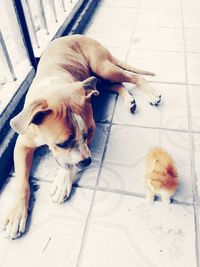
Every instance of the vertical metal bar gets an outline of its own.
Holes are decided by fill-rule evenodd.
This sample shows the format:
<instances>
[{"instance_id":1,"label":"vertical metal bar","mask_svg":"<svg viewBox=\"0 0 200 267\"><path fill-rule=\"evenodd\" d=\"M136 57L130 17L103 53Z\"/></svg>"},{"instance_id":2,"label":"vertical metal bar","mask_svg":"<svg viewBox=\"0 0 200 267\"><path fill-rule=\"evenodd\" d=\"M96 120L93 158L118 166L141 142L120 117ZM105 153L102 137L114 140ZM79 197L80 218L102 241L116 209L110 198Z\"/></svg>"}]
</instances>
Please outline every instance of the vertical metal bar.
<instances>
[{"instance_id":1,"label":"vertical metal bar","mask_svg":"<svg viewBox=\"0 0 200 267\"><path fill-rule=\"evenodd\" d=\"M27 53L29 57L31 63L35 70L37 66L36 60L33 49L32 44L29 33L25 17L24 12L21 1L15 0L13 0L13 4L15 9L16 15L17 13L17 18L21 26L22 36L23 34L23 39Z\"/></svg>"},{"instance_id":2,"label":"vertical metal bar","mask_svg":"<svg viewBox=\"0 0 200 267\"><path fill-rule=\"evenodd\" d=\"M34 21L33 18L29 2L29 0L25 0L27 6L28 14L29 12L30 21L33 32L33 34L37 47L40 48L37 36L35 29Z\"/></svg>"},{"instance_id":3,"label":"vertical metal bar","mask_svg":"<svg viewBox=\"0 0 200 267\"><path fill-rule=\"evenodd\" d=\"M39 15L41 26L45 28L47 36L49 33L46 17L44 7L43 0L37 0L37 3Z\"/></svg>"},{"instance_id":4,"label":"vertical metal bar","mask_svg":"<svg viewBox=\"0 0 200 267\"><path fill-rule=\"evenodd\" d=\"M62 0L62 5L64 12L66 12L65 1L66 0Z\"/></svg>"},{"instance_id":5,"label":"vertical metal bar","mask_svg":"<svg viewBox=\"0 0 200 267\"><path fill-rule=\"evenodd\" d=\"M1 32L0 30L0 48L2 49L7 65L13 80L15 80L13 81L17 80L17 78L12 64L7 48Z\"/></svg>"},{"instance_id":6,"label":"vertical metal bar","mask_svg":"<svg viewBox=\"0 0 200 267\"><path fill-rule=\"evenodd\" d=\"M12 58L12 55L16 55L16 57L13 61L12 59L13 64L14 65L15 65L15 59L19 59L20 60L23 58L27 57L26 52L22 38L20 29L16 15L13 5L12 1L8 1L2 0L0 3L1 16L2 24L0 21L2 34L4 36L4 40L7 41L7 36L11 35L10 36L12 40L11 43L16 42L16 43L13 47L10 52L10 57Z\"/></svg>"},{"instance_id":7,"label":"vertical metal bar","mask_svg":"<svg viewBox=\"0 0 200 267\"><path fill-rule=\"evenodd\" d=\"M50 4L54 15L55 21L58 22L57 13L56 12L56 8L54 0L50 0Z\"/></svg>"}]
</instances>

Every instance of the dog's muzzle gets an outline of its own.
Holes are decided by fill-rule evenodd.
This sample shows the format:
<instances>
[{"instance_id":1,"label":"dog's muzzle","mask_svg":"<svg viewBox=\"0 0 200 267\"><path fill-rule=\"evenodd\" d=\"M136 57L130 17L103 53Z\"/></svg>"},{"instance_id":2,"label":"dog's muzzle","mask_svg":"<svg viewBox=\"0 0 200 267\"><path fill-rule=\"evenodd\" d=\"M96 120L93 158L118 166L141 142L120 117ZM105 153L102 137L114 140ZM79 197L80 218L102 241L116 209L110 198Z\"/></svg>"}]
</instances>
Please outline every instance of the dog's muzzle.
<instances>
[{"instance_id":1,"label":"dog's muzzle","mask_svg":"<svg viewBox=\"0 0 200 267\"><path fill-rule=\"evenodd\" d=\"M92 161L91 158L92 157L89 157L85 159L75 164L75 165L78 169L82 169L90 165Z\"/></svg>"}]
</instances>

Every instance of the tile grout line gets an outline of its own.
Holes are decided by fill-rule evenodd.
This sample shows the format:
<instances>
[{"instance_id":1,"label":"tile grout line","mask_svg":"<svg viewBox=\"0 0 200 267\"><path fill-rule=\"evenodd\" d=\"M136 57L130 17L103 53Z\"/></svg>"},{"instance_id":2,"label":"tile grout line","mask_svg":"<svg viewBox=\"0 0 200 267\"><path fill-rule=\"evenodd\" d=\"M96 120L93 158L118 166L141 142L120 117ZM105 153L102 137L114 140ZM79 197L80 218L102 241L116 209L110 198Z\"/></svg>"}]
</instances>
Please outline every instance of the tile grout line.
<instances>
[{"instance_id":1,"label":"tile grout line","mask_svg":"<svg viewBox=\"0 0 200 267\"><path fill-rule=\"evenodd\" d=\"M151 80L153 81L149 80L147 81L150 83L156 83L167 84L178 85L182 85L187 86L185 85L194 86L198 86L199 88L200 84L196 84L188 83L187 84L183 82L184 83L179 82L175 82L161 81L155 81Z\"/></svg>"},{"instance_id":2,"label":"tile grout line","mask_svg":"<svg viewBox=\"0 0 200 267\"><path fill-rule=\"evenodd\" d=\"M140 10L141 4L141 0L140 0L137 7L135 8L136 10L136 15L135 20L133 24L133 30L131 32L130 38L129 45L127 49L127 53L124 61L127 62L128 56L132 47L131 42L134 36L137 24L137 22Z\"/></svg>"},{"instance_id":3,"label":"tile grout line","mask_svg":"<svg viewBox=\"0 0 200 267\"><path fill-rule=\"evenodd\" d=\"M145 194L141 193L139 193L123 190L113 188L109 188L96 185L96 188L95 186L87 185L80 185L75 183L71 186L74 188L84 189L93 191L95 190L99 192L103 192L119 194L127 196L137 197L141 198L145 198ZM194 204L186 202L177 200L178 199L172 199L172 203L180 205L190 206L194 206L192 205ZM54 181L45 180L41 179L42 178L37 178L33 176L31 176L31 179L33 179L37 182L46 183L50 184Z\"/></svg>"},{"instance_id":4,"label":"tile grout line","mask_svg":"<svg viewBox=\"0 0 200 267\"><path fill-rule=\"evenodd\" d=\"M78 255L76 267L80 267L81 262L84 248L87 240L87 236L88 232L89 224L94 206L94 202L97 190L97 189L99 178L101 174L102 167L104 163L105 155L107 150L107 146L109 139L112 126L112 122L114 115L115 110L117 102L118 96L115 98L115 102L114 106L111 121L109 125L108 123L108 132L106 140L100 163L97 178L95 185L93 189L93 194L91 203L88 214L87 216L83 234L80 250Z\"/></svg>"},{"instance_id":5,"label":"tile grout line","mask_svg":"<svg viewBox=\"0 0 200 267\"><path fill-rule=\"evenodd\" d=\"M171 132L186 133L188 134L189 132L189 130L180 129L179 131L179 129L167 128L163 127L149 126L139 125L135 125L123 123L124 124L118 123L112 123L112 125L119 126L131 127L135 128L144 129L142 128L154 130L167 131ZM200 134L200 131L192 130L190 131L194 134ZM102 122L98 122L103 124L105 123ZM107 124L109 124L108 121Z\"/></svg>"},{"instance_id":6,"label":"tile grout line","mask_svg":"<svg viewBox=\"0 0 200 267\"><path fill-rule=\"evenodd\" d=\"M104 192L108 193L119 194L125 196L130 196L132 197L145 199L145 193L139 193L128 191L123 191L119 189L109 188L98 186L96 188L91 186L87 186L75 184L76 185L73 185L74 188L78 188L82 189L93 190L93 191L95 190L99 192ZM176 199L172 199L172 204L188 206L193 207L193 203L190 203L182 201ZM157 201L161 201L161 199L159 197L155 200Z\"/></svg>"},{"instance_id":7,"label":"tile grout line","mask_svg":"<svg viewBox=\"0 0 200 267\"><path fill-rule=\"evenodd\" d=\"M188 86L188 82L187 63L187 56L186 37L185 33L184 24L183 11L182 0L180 0L181 13L182 25L182 30L184 50L185 71L186 87L187 106L188 110L188 130L190 141L190 150L191 168L193 195L193 200L194 204L193 206L194 210L194 214L195 234L195 241L196 263L197 267L200 267L199 257L200 257L198 249L200 245L199 234L200 232L198 218L198 194L196 186L197 182L196 180L195 169L195 152L193 135L192 130L192 124L191 107L190 94Z\"/></svg>"},{"instance_id":8,"label":"tile grout line","mask_svg":"<svg viewBox=\"0 0 200 267\"><path fill-rule=\"evenodd\" d=\"M98 180L99 177L101 173L101 169L103 165L104 159L105 154L107 149L107 145L109 138L110 132L112 125L111 123L108 128L108 133L105 144L104 149L101 160L97 177L97 180L93 189L93 194L91 203L88 214L86 220L84 231L83 235L80 249L77 261L76 267L79 267L81 263L82 258L83 250L85 246L85 244L87 240L87 236L88 232L89 224L91 218L94 205L94 201L96 194L97 190L96 188Z\"/></svg>"},{"instance_id":9,"label":"tile grout line","mask_svg":"<svg viewBox=\"0 0 200 267\"><path fill-rule=\"evenodd\" d=\"M102 156L100 164L96 182L94 190L90 207L86 221L83 235L80 249L77 261L76 267L80 267L81 262L84 248L87 240L87 236L88 232L89 224L91 218L94 205L94 200L96 195L97 189L99 182L99 178L101 174L102 170L102 167L104 163L105 155L107 150L107 146L109 139L112 126L112 124L116 107L118 98L118 96L117 96L113 110L112 117L109 125L107 138L105 144L104 150ZM132 35L134 34L137 18L138 16L141 3L140 1L137 8L137 12L134 25L133 26L133 30L130 39L130 43L131 41ZM129 45L125 59L126 62L128 55L131 45Z\"/></svg>"},{"instance_id":10,"label":"tile grout line","mask_svg":"<svg viewBox=\"0 0 200 267\"><path fill-rule=\"evenodd\" d=\"M180 50L172 49L169 50L165 49L161 49L145 48L138 48L134 46L136 45L132 44L131 47L134 48L135 51L143 51L154 52L175 53L184 54L184 48ZM187 50L186 52L192 54L196 54L200 55L200 52ZM181 28L180 31L182 31ZM120 48L119 46L118 48Z\"/></svg>"},{"instance_id":11,"label":"tile grout line","mask_svg":"<svg viewBox=\"0 0 200 267\"><path fill-rule=\"evenodd\" d=\"M143 129L159 130L162 131L174 132L183 133L188 133L188 130L184 130L184 129L181 130L169 128L162 127L150 126L138 125L134 125L123 123L125 124L117 123L112 123L112 125L121 127L126 126L124 127L129 127Z\"/></svg>"}]
</instances>

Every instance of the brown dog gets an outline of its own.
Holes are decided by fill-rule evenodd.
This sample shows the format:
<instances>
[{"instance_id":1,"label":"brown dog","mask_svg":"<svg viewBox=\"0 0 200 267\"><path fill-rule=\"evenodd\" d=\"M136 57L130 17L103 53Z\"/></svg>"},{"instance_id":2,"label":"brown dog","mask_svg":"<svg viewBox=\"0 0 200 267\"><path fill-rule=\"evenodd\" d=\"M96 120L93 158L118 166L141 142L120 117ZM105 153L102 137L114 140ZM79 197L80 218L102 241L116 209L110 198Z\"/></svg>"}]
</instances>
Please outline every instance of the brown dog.
<instances>
[{"instance_id":1,"label":"brown dog","mask_svg":"<svg viewBox=\"0 0 200 267\"><path fill-rule=\"evenodd\" d=\"M95 127L92 110L90 102L90 96L99 94L96 85L97 77L104 82L103 84L122 95L131 112L134 112L136 107L135 100L128 94L121 82L128 82L137 85L144 93L150 103L156 106L160 101L162 96L158 96L147 83L142 76L134 74L140 74L153 75L152 73L136 69L115 58L100 44L94 40L84 36L78 35L74 35L57 39L52 42L42 56L39 63L37 73L26 97L24 108L16 117L11 120L11 126L19 134L14 151L15 172L17 181L16 198L13 206L4 225L5 237L14 239L25 231L30 191L28 179L32 161L33 154L36 147L46 144L49 147L61 168L59 177L54 182L50 193L53 201L57 203L63 203L65 199L69 196L76 171L82 169L91 163L91 156L88 145L94 135Z\"/></svg>"}]
</instances>

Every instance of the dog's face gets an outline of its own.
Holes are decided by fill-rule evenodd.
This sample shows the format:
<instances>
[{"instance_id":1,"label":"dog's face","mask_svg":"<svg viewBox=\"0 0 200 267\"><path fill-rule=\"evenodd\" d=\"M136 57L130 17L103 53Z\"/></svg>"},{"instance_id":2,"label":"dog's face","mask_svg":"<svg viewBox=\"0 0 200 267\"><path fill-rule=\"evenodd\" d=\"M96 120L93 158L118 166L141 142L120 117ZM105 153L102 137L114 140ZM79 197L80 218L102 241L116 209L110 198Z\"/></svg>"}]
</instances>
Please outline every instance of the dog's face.
<instances>
[{"instance_id":1,"label":"dog's face","mask_svg":"<svg viewBox=\"0 0 200 267\"><path fill-rule=\"evenodd\" d=\"M61 118L56 118L55 113L50 115L50 113L48 118L39 126L42 137L46 142L55 157L57 162L61 167L66 168L75 168L81 169L85 167L91 163L91 155L89 150L88 145L92 139L95 131L95 124L93 119L93 115L91 107L87 100L81 108L80 113L76 113L70 106L64 107L64 111L63 114L66 114Z\"/></svg>"},{"instance_id":2,"label":"dog's face","mask_svg":"<svg viewBox=\"0 0 200 267\"><path fill-rule=\"evenodd\" d=\"M22 112L12 119L11 124L14 130L21 134L27 134L32 135L33 140L37 143L37 140L43 144L48 145L54 156L57 162L62 168L69 169L73 168L82 169L91 163L91 154L88 145L92 139L95 131L95 124L90 100L91 94L99 94L95 87L96 83L96 78L92 77L84 81L68 85L68 88L58 90L55 95L47 96L45 100L38 100L33 102L25 108Z\"/></svg>"}]
</instances>

